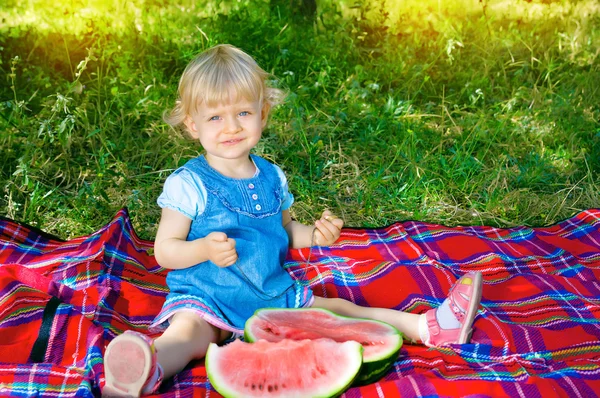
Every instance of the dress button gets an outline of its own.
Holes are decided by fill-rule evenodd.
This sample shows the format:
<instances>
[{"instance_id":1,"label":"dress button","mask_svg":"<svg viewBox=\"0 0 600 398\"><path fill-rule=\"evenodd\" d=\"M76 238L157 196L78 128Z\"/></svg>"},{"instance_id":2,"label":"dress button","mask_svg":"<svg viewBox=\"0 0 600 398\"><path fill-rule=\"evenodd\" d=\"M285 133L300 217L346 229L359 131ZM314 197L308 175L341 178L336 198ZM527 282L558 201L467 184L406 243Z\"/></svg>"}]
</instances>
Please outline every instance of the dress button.
<instances>
[{"instance_id":1,"label":"dress button","mask_svg":"<svg viewBox=\"0 0 600 398\"><path fill-rule=\"evenodd\" d=\"M262 205L257 204L255 207L256 210L260 211L262 207L260 206Z\"/></svg>"},{"instance_id":2,"label":"dress button","mask_svg":"<svg viewBox=\"0 0 600 398\"><path fill-rule=\"evenodd\" d=\"M250 183L248 186L249 189L254 189L255 188L254 184Z\"/></svg>"},{"instance_id":3,"label":"dress button","mask_svg":"<svg viewBox=\"0 0 600 398\"><path fill-rule=\"evenodd\" d=\"M258 195L257 194L253 194L252 197L252 199L257 200L258 199Z\"/></svg>"}]
</instances>

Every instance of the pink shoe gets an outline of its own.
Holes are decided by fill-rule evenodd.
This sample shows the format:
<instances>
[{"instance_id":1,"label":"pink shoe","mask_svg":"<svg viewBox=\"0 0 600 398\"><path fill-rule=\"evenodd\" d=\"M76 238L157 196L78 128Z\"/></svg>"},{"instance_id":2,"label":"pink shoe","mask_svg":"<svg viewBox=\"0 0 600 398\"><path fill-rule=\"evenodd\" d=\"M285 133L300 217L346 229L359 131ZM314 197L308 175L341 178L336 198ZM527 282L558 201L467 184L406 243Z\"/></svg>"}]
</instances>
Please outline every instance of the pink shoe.
<instances>
[{"instance_id":1,"label":"pink shoe","mask_svg":"<svg viewBox=\"0 0 600 398\"><path fill-rule=\"evenodd\" d=\"M445 329L441 328L436 317L436 313L437 309L432 309L426 312L426 318L429 334L428 346L440 346L450 344L464 344L470 341L472 333L472 326L480 304L482 287L482 276L481 272L469 272L460 278L450 290L448 297L449 303L449 307L458 321L459 321L462 327L454 329Z\"/></svg>"},{"instance_id":2,"label":"pink shoe","mask_svg":"<svg viewBox=\"0 0 600 398\"><path fill-rule=\"evenodd\" d=\"M142 333L131 331L127 331L111 341L106 349L104 357L105 383L102 393L102 397L138 397L155 374L158 366L159 375L152 390L156 392L162 380L162 370L158 364L155 350L152 339Z\"/></svg>"}]
</instances>

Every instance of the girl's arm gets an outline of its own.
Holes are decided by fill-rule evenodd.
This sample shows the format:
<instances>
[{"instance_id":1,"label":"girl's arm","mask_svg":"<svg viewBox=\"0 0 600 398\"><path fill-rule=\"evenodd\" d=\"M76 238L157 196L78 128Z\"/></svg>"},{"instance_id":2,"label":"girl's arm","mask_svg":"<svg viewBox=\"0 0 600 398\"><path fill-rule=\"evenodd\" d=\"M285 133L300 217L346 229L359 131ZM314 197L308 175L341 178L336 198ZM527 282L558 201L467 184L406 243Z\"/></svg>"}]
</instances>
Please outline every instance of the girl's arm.
<instances>
[{"instance_id":1,"label":"girl's arm","mask_svg":"<svg viewBox=\"0 0 600 398\"><path fill-rule=\"evenodd\" d=\"M341 230L344 221L336 217L328 210L324 211L320 219L315 221L314 226L308 226L300 223L292 219L288 209L282 212L282 222L284 227L288 234L290 242L290 247L297 249L311 246L312 245L327 246L332 244L339 238ZM314 242L313 239L313 230L314 232Z\"/></svg>"},{"instance_id":2,"label":"girl's arm","mask_svg":"<svg viewBox=\"0 0 600 398\"><path fill-rule=\"evenodd\" d=\"M205 237L191 241L186 241L191 225L191 219L176 211L167 208L163 208L154 247L156 261L161 267L171 269L181 269L190 267L209 260L222 267L232 265L237 259L237 254L235 250L235 240L229 239L224 232L213 232Z\"/></svg>"}]
</instances>

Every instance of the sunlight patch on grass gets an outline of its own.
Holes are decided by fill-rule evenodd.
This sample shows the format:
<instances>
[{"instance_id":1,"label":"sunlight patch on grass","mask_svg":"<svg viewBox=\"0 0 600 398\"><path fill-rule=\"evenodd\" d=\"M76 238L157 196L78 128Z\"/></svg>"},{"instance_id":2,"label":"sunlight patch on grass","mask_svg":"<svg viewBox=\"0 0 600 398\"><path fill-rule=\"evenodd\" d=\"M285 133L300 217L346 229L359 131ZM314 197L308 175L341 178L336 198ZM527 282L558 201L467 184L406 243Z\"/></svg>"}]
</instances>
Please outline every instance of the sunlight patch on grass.
<instances>
[{"instance_id":1,"label":"sunlight patch on grass","mask_svg":"<svg viewBox=\"0 0 600 398\"><path fill-rule=\"evenodd\" d=\"M4 161L0 166L0 213L28 222L65 238L90 232L105 223L120 207L129 206L135 228L145 237L153 237L160 211L155 202L167 174L201 152L200 146L168 128L160 117L173 103L178 79L189 58L210 45L226 42L242 47L275 76L271 83L290 92L285 103L275 108L257 153L283 166L297 201L291 211L298 220L310 223L326 207L341 215L351 226L379 226L407 218L447 224L537 225L555 222L585 208L598 206L600 178L600 70L598 65L600 6L591 0L549 2L503 1L411 1L363 2L320 1L315 23L296 23L270 7L270 1L174 2L72 0L49 4L39 0L0 5L0 45L3 54L0 73L7 84L0 86L0 144Z\"/></svg>"}]
</instances>

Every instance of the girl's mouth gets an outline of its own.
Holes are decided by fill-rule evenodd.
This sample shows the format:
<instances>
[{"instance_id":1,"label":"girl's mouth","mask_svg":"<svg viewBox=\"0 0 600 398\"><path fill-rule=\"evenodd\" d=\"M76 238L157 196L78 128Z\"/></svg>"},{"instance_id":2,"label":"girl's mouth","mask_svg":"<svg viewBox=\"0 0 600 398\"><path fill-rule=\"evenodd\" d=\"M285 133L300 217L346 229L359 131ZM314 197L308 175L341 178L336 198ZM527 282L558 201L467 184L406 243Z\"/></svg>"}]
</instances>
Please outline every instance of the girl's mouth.
<instances>
[{"instance_id":1,"label":"girl's mouth","mask_svg":"<svg viewBox=\"0 0 600 398\"><path fill-rule=\"evenodd\" d=\"M230 146L231 145L235 145L243 140L241 139L234 139L230 140L224 141L221 143L224 145Z\"/></svg>"}]
</instances>

